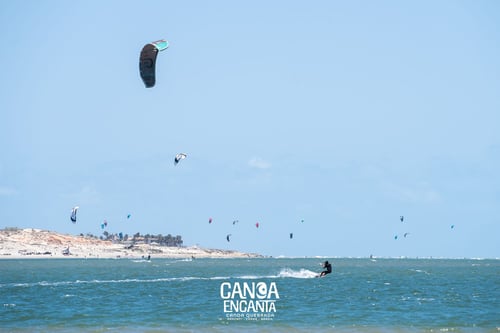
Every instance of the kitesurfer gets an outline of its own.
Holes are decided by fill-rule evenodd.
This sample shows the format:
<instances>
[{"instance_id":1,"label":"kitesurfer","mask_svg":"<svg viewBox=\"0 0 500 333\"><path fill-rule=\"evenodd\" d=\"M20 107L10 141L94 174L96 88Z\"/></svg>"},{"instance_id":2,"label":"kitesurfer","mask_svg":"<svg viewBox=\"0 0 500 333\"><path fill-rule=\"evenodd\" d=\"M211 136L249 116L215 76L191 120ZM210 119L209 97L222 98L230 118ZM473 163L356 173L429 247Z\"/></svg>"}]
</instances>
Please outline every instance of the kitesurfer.
<instances>
[{"instance_id":1,"label":"kitesurfer","mask_svg":"<svg viewBox=\"0 0 500 333\"><path fill-rule=\"evenodd\" d=\"M323 265L324 266L322 267L326 269L320 273L320 277L322 277L328 274L332 273L332 269L331 264L327 261L325 261Z\"/></svg>"}]
</instances>

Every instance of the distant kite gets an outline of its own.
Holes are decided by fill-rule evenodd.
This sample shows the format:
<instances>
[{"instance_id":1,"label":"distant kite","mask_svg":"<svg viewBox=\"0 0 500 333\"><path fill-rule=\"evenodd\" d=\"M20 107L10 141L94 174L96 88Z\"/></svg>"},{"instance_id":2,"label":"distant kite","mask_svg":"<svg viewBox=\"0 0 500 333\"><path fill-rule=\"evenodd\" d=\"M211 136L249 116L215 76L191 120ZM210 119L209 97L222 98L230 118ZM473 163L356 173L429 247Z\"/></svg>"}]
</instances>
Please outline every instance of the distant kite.
<instances>
[{"instance_id":1,"label":"distant kite","mask_svg":"<svg viewBox=\"0 0 500 333\"><path fill-rule=\"evenodd\" d=\"M127 219L130 219L131 218L131 214L128 214L127 217Z\"/></svg>"},{"instance_id":2,"label":"distant kite","mask_svg":"<svg viewBox=\"0 0 500 333\"><path fill-rule=\"evenodd\" d=\"M180 153L176 155L174 159L174 165L177 165L179 162L187 157L187 154L183 153Z\"/></svg>"},{"instance_id":3,"label":"distant kite","mask_svg":"<svg viewBox=\"0 0 500 333\"><path fill-rule=\"evenodd\" d=\"M77 218L76 215L79 208L80 207L76 206L72 208L71 214L70 218L73 223L76 223Z\"/></svg>"},{"instance_id":4,"label":"distant kite","mask_svg":"<svg viewBox=\"0 0 500 333\"><path fill-rule=\"evenodd\" d=\"M140 64L139 62L140 75L147 89L148 88L154 87L156 80L156 59L159 52L167 49L169 45L168 41L164 40L159 40L145 45L142 50L140 56Z\"/></svg>"},{"instance_id":5,"label":"distant kite","mask_svg":"<svg viewBox=\"0 0 500 333\"><path fill-rule=\"evenodd\" d=\"M451 229L454 229L455 226L453 225L451 225Z\"/></svg>"},{"instance_id":6,"label":"distant kite","mask_svg":"<svg viewBox=\"0 0 500 333\"><path fill-rule=\"evenodd\" d=\"M290 233L289 235L290 239L293 239L293 233Z\"/></svg>"},{"instance_id":7,"label":"distant kite","mask_svg":"<svg viewBox=\"0 0 500 333\"><path fill-rule=\"evenodd\" d=\"M228 234L226 237L227 241L230 242L230 236L232 236L232 234Z\"/></svg>"},{"instance_id":8,"label":"distant kite","mask_svg":"<svg viewBox=\"0 0 500 333\"><path fill-rule=\"evenodd\" d=\"M210 217L208 221L210 225L212 222L212 218Z\"/></svg>"},{"instance_id":9,"label":"distant kite","mask_svg":"<svg viewBox=\"0 0 500 333\"><path fill-rule=\"evenodd\" d=\"M400 221L403 222L404 220L404 216L400 216Z\"/></svg>"},{"instance_id":10,"label":"distant kite","mask_svg":"<svg viewBox=\"0 0 500 333\"><path fill-rule=\"evenodd\" d=\"M406 238L408 234L409 235L411 233L406 232L408 233L404 233L404 237Z\"/></svg>"},{"instance_id":11,"label":"distant kite","mask_svg":"<svg viewBox=\"0 0 500 333\"><path fill-rule=\"evenodd\" d=\"M258 228L259 228L260 225L258 221L255 225L257 229Z\"/></svg>"},{"instance_id":12,"label":"distant kite","mask_svg":"<svg viewBox=\"0 0 500 333\"><path fill-rule=\"evenodd\" d=\"M304 221L304 219L302 219L301 222L302 224Z\"/></svg>"},{"instance_id":13,"label":"distant kite","mask_svg":"<svg viewBox=\"0 0 500 333\"><path fill-rule=\"evenodd\" d=\"M394 238L396 241L398 239L398 235L395 235Z\"/></svg>"},{"instance_id":14,"label":"distant kite","mask_svg":"<svg viewBox=\"0 0 500 333\"><path fill-rule=\"evenodd\" d=\"M239 223L239 220L233 220L232 224L235 225L237 223Z\"/></svg>"}]
</instances>

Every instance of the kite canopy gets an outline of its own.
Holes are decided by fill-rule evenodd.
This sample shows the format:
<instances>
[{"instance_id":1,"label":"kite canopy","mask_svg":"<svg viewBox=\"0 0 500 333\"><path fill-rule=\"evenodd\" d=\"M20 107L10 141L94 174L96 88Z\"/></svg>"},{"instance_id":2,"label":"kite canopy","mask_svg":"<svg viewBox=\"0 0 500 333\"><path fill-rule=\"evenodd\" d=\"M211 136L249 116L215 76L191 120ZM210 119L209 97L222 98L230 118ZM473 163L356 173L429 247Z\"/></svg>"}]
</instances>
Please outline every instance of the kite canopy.
<instances>
[{"instance_id":1,"label":"kite canopy","mask_svg":"<svg viewBox=\"0 0 500 333\"><path fill-rule=\"evenodd\" d=\"M169 45L168 41L164 40L159 40L145 45L142 50L140 56L140 61L139 65L140 71L140 75L147 89L148 88L154 87L156 80L156 59L159 52L167 49Z\"/></svg>"},{"instance_id":2,"label":"kite canopy","mask_svg":"<svg viewBox=\"0 0 500 333\"><path fill-rule=\"evenodd\" d=\"M176 155L174 159L174 163L176 166L179 162L187 157L187 154L183 153L180 153Z\"/></svg>"},{"instance_id":3,"label":"kite canopy","mask_svg":"<svg viewBox=\"0 0 500 333\"><path fill-rule=\"evenodd\" d=\"M76 223L76 217L77 211L79 208L80 207L76 206L72 208L71 214L70 218L73 223Z\"/></svg>"}]
</instances>

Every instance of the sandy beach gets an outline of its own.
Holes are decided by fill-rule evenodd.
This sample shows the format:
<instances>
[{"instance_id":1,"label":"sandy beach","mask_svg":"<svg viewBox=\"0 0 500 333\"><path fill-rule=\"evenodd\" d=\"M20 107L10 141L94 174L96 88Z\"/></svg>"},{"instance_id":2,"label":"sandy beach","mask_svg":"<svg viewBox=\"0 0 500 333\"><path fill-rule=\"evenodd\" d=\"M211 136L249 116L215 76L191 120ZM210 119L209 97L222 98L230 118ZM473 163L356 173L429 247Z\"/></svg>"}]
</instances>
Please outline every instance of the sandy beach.
<instances>
[{"instance_id":1,"label":"sandy beach","mask_svg":"<svg viewBox=\"0 0 500 333\"><path fill-rule=\"evenodd\" d=\"M0 259L41 258L144 258L150 256L154 258L238 258L263 257L260 255L226 250L202 248L197 246L185 247L172 247L149 244L116 243L87 237L62 234L56 232L37 229L5 229L0 231Z\"/></svg>"}]
</instances>

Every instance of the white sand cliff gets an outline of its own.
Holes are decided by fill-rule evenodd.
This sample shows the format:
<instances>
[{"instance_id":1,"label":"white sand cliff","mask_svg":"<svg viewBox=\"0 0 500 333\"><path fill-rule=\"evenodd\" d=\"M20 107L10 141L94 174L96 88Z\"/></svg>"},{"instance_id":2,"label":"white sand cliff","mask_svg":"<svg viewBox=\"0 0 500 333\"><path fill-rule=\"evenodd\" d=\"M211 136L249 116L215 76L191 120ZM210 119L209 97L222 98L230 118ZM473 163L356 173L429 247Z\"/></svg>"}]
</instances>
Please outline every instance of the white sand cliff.
<instances>
[{"instance_id":1,"label":"white sand cliff","mask_svg":"<svg viewBox=\"0 0 500 333\"><path fill-rule=\"evenodd\" d=\"M188 247L172 247L147 244L115 243L88 237L60 234L55 232L37 229L19 229L12 228L0 230L0 259L35 258L140 258L150 256L154 258L236 258L261 257L261 255L245 253L235 251L201 248L196 246Z\"/></svg>"}]
</instances>

